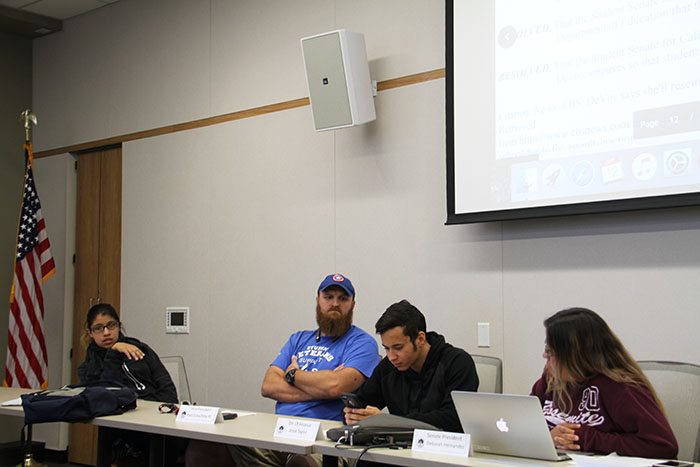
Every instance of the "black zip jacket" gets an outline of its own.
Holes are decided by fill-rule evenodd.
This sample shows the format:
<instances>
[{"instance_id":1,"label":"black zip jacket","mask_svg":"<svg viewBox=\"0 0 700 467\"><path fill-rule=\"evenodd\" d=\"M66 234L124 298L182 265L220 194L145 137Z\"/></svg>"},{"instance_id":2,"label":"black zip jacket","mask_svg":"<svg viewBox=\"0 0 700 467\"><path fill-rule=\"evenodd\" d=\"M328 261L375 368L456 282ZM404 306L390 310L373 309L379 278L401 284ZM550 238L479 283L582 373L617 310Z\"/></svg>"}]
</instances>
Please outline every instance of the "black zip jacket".
<instances>
[{"instance_id":1,"label":"black zip jacket","mask_svg":"<svg viewBox=\"0 0 700 467\"><path fill-rule=\"evenodd\" d=\"M88 383L98 381L114 381L136 391L140 399L162 402L178 402L177 392L170 376L157 355L148 345L134 338L127 337L120 333L118 341L134 345L143 351L144 357L140 360L128 359L126 355L116 350L100 348L93 341L87 348L85 361L79 365L77 372L81 383Z\"/></svg>"},{"instance_id":2,"label":"black zip jacket","mask_svg":"<svg viewBox=\"0 0 700 467\"><path fill-rule=\"evenodd\" d=\"M444 337L434 332L427 332L427 340L431 347L427 356L420 374L411 369L402 372L397 370L387 358L383 358L369 379L364 382L357 393L363 403L382 409L386 406L390 413L429 423L443 430L453 432L463 432L451 395L451 390L474 391L478 389L479 380L473 360L468 353L445 342Z\"/></svg>"}]
</instances>

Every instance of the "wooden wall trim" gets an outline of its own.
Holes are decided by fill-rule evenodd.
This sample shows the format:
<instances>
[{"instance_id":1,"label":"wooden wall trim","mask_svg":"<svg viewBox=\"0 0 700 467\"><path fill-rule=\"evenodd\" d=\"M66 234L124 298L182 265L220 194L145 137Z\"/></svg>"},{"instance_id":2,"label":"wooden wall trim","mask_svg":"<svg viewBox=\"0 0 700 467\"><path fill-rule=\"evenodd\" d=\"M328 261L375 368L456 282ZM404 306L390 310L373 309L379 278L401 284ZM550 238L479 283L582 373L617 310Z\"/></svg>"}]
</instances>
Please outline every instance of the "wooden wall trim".
<instances>
[{"instance_id":1,"label":"wooden wall trim","mask_svg":"<svg viewBox=\"0 0 700 467\"><path fill-rule=\"evenodd\" d=\"M115 145L126 142L214 125L241 119L254 117L270 113L277 112L310 105L309 97L292 100L244 110L187 122L101 139L42 151L34 152L34 157L39 158L52 156L66 153L84 151L89 149ZM409 85L416 84L445 77L445 68L439 69L383 81L377 84L378 91L383 91Z\"/></svg>"}]
</instances>

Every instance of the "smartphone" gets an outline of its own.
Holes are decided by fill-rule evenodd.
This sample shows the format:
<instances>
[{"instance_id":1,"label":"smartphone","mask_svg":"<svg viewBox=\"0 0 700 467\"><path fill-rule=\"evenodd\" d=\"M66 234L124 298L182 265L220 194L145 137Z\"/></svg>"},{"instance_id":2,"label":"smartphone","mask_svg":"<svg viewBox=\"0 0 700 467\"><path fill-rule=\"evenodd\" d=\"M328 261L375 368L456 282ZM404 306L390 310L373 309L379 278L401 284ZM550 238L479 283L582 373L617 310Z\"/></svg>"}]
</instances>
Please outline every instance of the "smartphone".
<instances>
[{"instance_id":1,"label":"smartphone","mask_svg":"<svg viewBox=\"0 0 700 467\"><path fill-rule=\"evenodd\" d=\"M688 462L671 460L669 461L661 462L653 464L653 467L691 467L695 464Z\"/></svg>"},{"instance_id":2,"label":"smartphone","mask_svg":"<svg viewBox=\"0 0 700 467\"><path fill-rule=\"evenodd\" d=\"M346 407L353 408L363 408L366 406L359 398L356 394L352 393L340 393L340 397Z\"/></svg>"}]
</instances>

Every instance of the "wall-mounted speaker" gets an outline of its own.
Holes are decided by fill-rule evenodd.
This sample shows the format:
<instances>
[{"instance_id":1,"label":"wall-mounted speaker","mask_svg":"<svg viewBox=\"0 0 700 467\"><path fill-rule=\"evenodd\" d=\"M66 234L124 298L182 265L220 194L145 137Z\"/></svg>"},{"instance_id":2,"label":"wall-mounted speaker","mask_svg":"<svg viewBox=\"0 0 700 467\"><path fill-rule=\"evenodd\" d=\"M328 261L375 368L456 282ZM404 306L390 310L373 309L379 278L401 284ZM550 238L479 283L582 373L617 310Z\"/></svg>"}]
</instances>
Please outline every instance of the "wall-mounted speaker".
<instances>
[{"instance_id":1,"label":"wall-mounted speaker","mask_svg":"<svg viewBox=\"0 0 700 467\"><path fill-rule=\"evenodd\" d=\"M315 129L319 131L347 127L362 124L376 119L372 88L363 34L342 29L300 39Z\"/></svg>"}]
</instances>

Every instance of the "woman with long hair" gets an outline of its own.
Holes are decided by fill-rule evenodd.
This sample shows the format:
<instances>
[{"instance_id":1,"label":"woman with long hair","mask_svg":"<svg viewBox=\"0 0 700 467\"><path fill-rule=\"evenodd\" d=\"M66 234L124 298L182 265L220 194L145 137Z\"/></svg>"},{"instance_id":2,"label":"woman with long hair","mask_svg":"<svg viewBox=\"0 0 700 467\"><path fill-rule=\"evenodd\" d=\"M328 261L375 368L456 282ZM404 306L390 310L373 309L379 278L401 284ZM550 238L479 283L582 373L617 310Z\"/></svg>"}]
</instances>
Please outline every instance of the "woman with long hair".
<instances>
[{"instance_id":1,"label":"woman with long hair","mask_svg":"<svg viewBox=\"0 0 700 467\"><path fill-rule=\"evenodd\" d=\"M652 386L636 362L599 314L584 308L572 308L560 311L544 321L546 332L545 350L543 356L547 360L542 377L533 385L532 394L540 399L553 441L557 448L607 454L615 452L620 455L669 459L677 457L678 445L661 404Z\"/></svg>"},{"instance_id":2,"label":"woman with long hair","mask_svg":"<svg viewBox=\"0 0 700 467\"><path fill-rule=\"evenodd\" d=\"M122 331L122 325L114 308L109 304L103 303L92 306L87 315L85 332L83 340L87 347L85 360L78 368L77 372L81 383L89 383L97 381L114 381L132 389L138 394L138 398L154 401L178 403L176 388L170 376L157 355L148 345L134 338L125 336Z\"/></svg>"}]
</instances>

